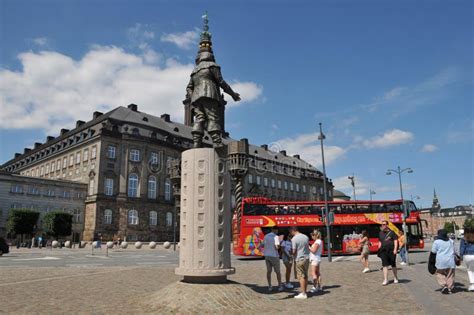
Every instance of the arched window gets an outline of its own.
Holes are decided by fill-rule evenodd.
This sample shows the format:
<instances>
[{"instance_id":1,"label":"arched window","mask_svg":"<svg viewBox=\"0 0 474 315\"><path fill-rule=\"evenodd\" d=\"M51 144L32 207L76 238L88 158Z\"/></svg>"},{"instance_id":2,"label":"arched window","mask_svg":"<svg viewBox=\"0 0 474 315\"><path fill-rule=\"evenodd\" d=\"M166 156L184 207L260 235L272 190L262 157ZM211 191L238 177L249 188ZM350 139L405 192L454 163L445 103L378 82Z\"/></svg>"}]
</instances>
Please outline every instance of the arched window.
<instances>
[{"instance_id":1,"label":"arched window","mask_svg":"<svg viewBox=\"0 0 474 315\"><path fill-rule=\"evenodd\" d=\"M173 218L173 216L171 212L167 212L166 215L166 226L172 226Z\"/></svg>"},{"instance_id":2,"label":"arched window","mask_svg":"<svg viewBox=\"0 0 474 315\"><path fill-rule=\"evenodd\" d=\"M165 195L164 196L167 201L171 200L171 186L170 179L166 178L168 179L165 179L165 193L164 191Z\"/></svg>"},{"instance_id":3,"label":"arched window","mask_svg":"<svg viewBox=\"0 0 474 315\"><path fill-rule=\"evenodd\" d=\"M138 225L139 220L138 219L138 211L133 209L128 211L128 224L133 225Z\"/></svg>"},{"instance_id":4,"label":"arched window","mask_svg":"<svg viewBox=\"0 0 474 315\"><path fill-rule=\"evenodd\" d=\"M112 210L108 209L107 208L104 212L104 224L111 224L112 222Z\"/></svg>"},{"instance_id":5,"label":"arched window","mask_svg":"<svg viewBox=\"0 0 474 315\"><path fill-rule=\"evenodd\" d=\"M155 211L150 211L149 220L149 225L154 226L158 225L157 224L157 212Z\"/></svg>"},{"instance_id":6,"label":"arched window","mask_svg":"<svg viewBox=\"0 0 474 315\"><path fill-rule=\"evenodd\" d=\"M156 181L156 177L154 176L150 176L148 180L148 198L151 199L156 199L157 193L156 187L157 189Z\"/></svg>"},{"instance_id":7,"label":"arched window","mask_svg":"<svg viewBox=\"0 0 474 315\"><path fill-rule=\"evenodd\" d=\"M129 175L128 182L128 196L131 197L138 197L138 176L135 174L133 173Z\"/></svg>"}]
</instances>

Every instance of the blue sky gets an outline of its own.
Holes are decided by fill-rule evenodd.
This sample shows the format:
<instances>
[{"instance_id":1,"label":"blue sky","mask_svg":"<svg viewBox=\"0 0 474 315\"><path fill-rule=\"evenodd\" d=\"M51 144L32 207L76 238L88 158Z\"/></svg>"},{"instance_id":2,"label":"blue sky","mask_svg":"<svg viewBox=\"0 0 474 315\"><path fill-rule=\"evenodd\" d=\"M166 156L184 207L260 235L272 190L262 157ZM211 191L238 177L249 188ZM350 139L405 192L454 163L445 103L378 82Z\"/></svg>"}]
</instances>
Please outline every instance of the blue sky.
<instances>
[{"instance_id":1,"label":"blue sky","mask_svg":"<svg viewBox=\"0 0 474 315\"><path fill-rule=\"evenodd\" d=\"M410 167L415 171L402 177L405 197L412 195L419 206L430 206L435 187L443 207L473 203L474 180L473 159L474 122L473 115L473 6L472 1L261 1L195 1L188 3L180 1L10 1L0 0L0 118L1 164L49 135L57 135L60 128L72 128L76 119L90 120L93 110L105 111L135 102L142 111L157 115L167 112L177 121L182 121L182 100L197 49L197 40L203 11L208 10L215 54L225 79L242 95L243 102L229 103L226 113L226 128L234 138L249 138L253 144L269 144L273 150L284 149L293 154L298 153L319 168L321 162L317 132L321 121L326 135L326 167L337 188L349 194L353 191L347 176L355 174L357 199L369 199L369 189L375 190L377 199L399 199L398 177L385 175L387 168Z\"/></svg>"}]
</instances>

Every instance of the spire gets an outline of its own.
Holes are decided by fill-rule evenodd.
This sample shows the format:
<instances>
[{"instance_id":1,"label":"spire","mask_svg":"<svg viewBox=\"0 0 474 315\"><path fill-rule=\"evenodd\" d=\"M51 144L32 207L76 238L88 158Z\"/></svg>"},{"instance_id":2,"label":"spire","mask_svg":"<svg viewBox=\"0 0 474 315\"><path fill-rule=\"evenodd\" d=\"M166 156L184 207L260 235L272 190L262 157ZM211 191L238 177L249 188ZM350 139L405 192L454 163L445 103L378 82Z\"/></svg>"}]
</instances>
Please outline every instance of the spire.
<instances>
[{"instance_id":1,"label":"spire","mask_svg":"<svg viewBox=\"0 0 474 315\"><path fill-rule=\"evenodd\" d=\"M441 206L440 206L438 198L436 192L435 188L434 191L432 207L432 212L439 212L441 210Z\"/></svg>"},{"instance_id":2,"label":"spire","mask_svg":"<svg viewBox=\"0 0 474 315\"><path fill-rule=\"evenodd\" d=\"M205 51L213 53L212 52L212 40L211 42L212 35L209 31L209 26L208 24L209 22L207 10L203 16L202 15L203 23L203 30L200 35L200 39L199 48L200 46L199 52L203 52Z\"/></svg>"}]
</instances>

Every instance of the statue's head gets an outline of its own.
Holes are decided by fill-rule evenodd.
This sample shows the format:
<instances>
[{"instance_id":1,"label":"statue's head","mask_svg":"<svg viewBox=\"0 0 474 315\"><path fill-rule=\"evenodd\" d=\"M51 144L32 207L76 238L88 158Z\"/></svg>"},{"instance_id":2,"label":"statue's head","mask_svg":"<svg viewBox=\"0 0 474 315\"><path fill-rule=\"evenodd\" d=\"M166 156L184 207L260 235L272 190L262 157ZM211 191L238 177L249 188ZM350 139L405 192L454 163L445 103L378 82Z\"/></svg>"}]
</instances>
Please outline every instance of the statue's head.
<instances>
[{"instance_id":1,"label":"statue's head","mask_svg":"<svg viewBox=\"0 0 474 315\"><path fill-rule=\"evenodd\" d=\"M203 61L208 61L215 62L215 59L213 53L206 51L205 51L198 53L198 54L195 61L196 61L196 64L198 64Z\"/></svg>"}]
</instances>

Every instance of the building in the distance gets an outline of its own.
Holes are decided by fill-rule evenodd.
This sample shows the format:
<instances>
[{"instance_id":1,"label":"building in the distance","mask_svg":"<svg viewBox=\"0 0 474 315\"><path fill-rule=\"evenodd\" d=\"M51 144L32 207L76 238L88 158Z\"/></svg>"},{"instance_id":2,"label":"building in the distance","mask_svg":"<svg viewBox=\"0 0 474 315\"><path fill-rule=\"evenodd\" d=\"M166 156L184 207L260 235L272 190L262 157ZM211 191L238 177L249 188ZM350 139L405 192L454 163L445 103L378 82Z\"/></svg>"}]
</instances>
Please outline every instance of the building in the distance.
<instances>
[{"instance_id":1,"label":"building in the distance","mask_svg":"<svg viewBox=\"0 0 474 315\"><path fill-rule=\"evenodd\" d=\"M23 153L17 153L14 158L0 167L4 171L35 178L73 181L88 185L85 201L84 228L82 239L91 240L101 234L104 239L120 238L130 240L172 240L173 234L174 203L171 185L167 170L170 161L180 157L181 152L192 147L191 126L171 121L170 115L164 114L158 117L139 111L137 105L132 104L127 107L118 107L106 113L95 112L89 122L77 121L75 129L62 129L58 137L47 136L45 143L35 143L33 149L25 148ZM323 200L323 176L321 172L303 160L298 155L288 156L285 151L273 152L265 145L259 146L249 145L250 169L246 179L244 196L265 196L278 200ZM328 194L332 199L332 182L327 180ZM205 145L211 146L210 136L206 134L204 140ZM232 141L227 136L223 142Z\"/></svg>"},{"instance_id":2,"label":"building in the distance","mask_svg":"<svg viewBox=\"0 0 474 315\"><path fill-rule=\"evenodd\" d=\"M40 213L40 218L37 231L41 234L42 222L42 217L47 213L51 211L63 211L73 215L73 221L71 238L79 241L84 227L84 220L85 200L87 192L87 184L77 182L62 180L53 180L45 178L41 178L17 175L0 171L0 236L6 237L6 223L10 209L29 209Z\"/></svg>"}]
</instances>

